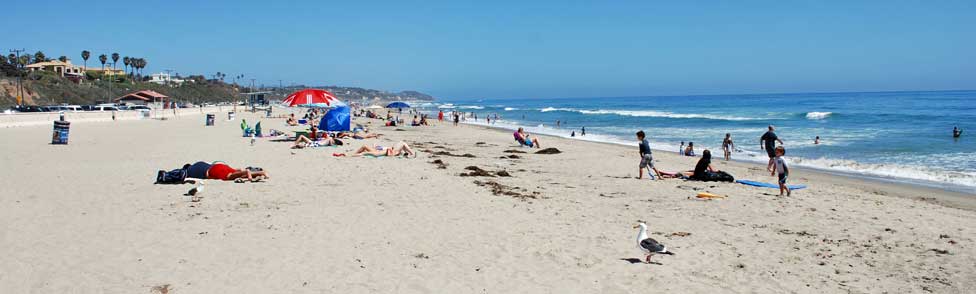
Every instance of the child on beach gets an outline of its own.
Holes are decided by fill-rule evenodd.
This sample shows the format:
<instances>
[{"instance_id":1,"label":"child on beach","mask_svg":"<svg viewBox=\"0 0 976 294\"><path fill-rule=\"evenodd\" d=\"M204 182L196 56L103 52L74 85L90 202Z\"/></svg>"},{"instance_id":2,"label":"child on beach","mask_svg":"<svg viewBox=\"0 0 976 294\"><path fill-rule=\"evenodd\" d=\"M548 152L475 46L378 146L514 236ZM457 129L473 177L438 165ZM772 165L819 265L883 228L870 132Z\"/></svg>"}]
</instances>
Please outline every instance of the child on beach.
<instances>
[{"instance_id":1,"label":"child on beach","mask_svg":"<svg viewBox=\"0 0 976 294\"><path fill-rule=\"evenodd\" d=\"M734 143L731 137L730 133L726 133L725 138L723 141L722 146L724 152L725 158L726 161L730 160L730 156L733 149L734 151Z\"/></svg>"},{"instance_id":2,"label":"child on beach","mask_svg":"<svg viewBox=\"0 0 976 294\"><path fill-rule=\"evenodd\" d=\"M642 179L644 170L646 167L648 170L648 176L653 180L655 179L655 175L661 175L654 166L651 151L648 140L645 137L645 133L641 130L636 133L637 138L639 141L639 154L641 159L639 165L639 174L638 179ZM655 172L652 175L651 171Z\"/></svg>"},{"instance_id":3,"label":"child on beach","mask_svg":"<svg viewBox=\"0 0 976 294\"><path fill-rule=\"evenodd\" d=\"M772 176L778 175L778 180L780 191L780 196L783 196L784 189L788 197L792 193L786 184L789 174L789 170L787 166L783 157L785 154L785 149L782 145L775 148L774 168L771 173L771 177Z\"/></svg>"},{"instance_id":4,"label":"child on beach","mask_svg":"<svg viewBox=\"0 0 976 294\"><path fill-rule=\"evenodd\" d=\"M681 144L679 148L679 152L678 154L680 155L684 153L685 146L685 142L683 141L681 141Z\"/></svg>"}]
</instances>

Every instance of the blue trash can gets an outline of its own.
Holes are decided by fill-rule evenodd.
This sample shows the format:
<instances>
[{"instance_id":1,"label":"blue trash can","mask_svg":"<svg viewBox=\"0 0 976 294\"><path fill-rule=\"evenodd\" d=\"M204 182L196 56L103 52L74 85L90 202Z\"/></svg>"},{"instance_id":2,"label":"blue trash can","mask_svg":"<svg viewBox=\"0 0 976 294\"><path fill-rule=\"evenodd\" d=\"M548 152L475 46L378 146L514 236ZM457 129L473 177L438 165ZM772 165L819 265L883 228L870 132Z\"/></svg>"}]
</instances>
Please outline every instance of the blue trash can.
<instances>
[{"instance_id":1,"label":"blue trash can","mask_svg":"<svg viewBox=\"0 0 976 294\"><path fill-rule=\"evenodd\" d=\"M54 125L52 139L52 144L68 144L70 122L61 120L57 121L54 121Z\"/></svg>"}]
</instances>

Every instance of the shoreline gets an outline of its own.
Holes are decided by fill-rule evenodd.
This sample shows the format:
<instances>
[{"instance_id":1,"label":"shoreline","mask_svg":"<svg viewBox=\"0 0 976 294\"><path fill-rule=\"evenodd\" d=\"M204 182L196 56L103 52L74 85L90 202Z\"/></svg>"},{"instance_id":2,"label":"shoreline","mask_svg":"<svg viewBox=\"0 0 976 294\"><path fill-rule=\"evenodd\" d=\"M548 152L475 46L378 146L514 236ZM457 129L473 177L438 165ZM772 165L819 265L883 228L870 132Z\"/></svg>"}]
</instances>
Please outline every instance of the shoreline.
<instances>
[{"instance_id":1,"label":"shoreline","mask_svg":"<svg viewBox=\"0 0 976 294\"><path fill-rule=\"evenodd\" d=\"M792 169L813 175L811 177L821 179L829 179L842 182L849 186L859 187L863 190L875 190L883 195L923 201L930 201L948 207L976 211L976 193L971 193L917 183L895 182L896 178L889 180L882 177L816 168L799 166ZM550 139L563 140L575 142L583 142L621 148L631 147L621 143L569 138L543 133L532 133L530 134ZM470 127L479 127L500 132L515 130L500 126L487 125L482 123L461 122L460 124ZM687 157L679 155L672 151L651 148L655 151L654 156L656 161L661 154L667 157L682 158L700 158L699 156ZM727 162L744 167L757 167L764 168L763 164L745 160L739 160L734 158ZM726 162L722 159L713 156L713 163ZM932 197L917 196L919 195L927 195Z\"/></svg>"}]
</instances>

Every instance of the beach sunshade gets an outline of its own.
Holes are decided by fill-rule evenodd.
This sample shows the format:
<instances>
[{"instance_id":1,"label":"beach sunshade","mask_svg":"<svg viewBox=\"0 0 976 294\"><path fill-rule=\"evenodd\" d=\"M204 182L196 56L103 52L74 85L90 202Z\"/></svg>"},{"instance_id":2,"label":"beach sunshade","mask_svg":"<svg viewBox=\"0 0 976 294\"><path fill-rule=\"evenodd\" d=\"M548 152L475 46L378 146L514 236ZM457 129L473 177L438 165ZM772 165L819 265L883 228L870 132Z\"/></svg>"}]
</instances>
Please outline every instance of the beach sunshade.
<instances>
[{"instance_id":1,"label":"beach sunshade","mask_svg":"<svg viewBox=\"0 0 976 294\"><path fill-rule=\"evenodd\" d=\"M292 93L283 100L282 104L292 107L300 105L317 104L323 104L328 106L339 101L333 94L325 90L313 89L305 89Z\"/></svg>"},{"instance_id":2,"label":"beach sunshade","mask_svg":"<svg viewBox=\"0 0 976 294\"><path fill-rule=\"evenodd\" d=\"M410 108L411 106L405 102L397 101L398 102L393 102L387 105L386 108Z\"/></svg>"},{"instance_id":3,"label":"beach sunshade","mask_svg":"<svg viewBox=\"0 0 976 294\"><path fill-rule=\"evenodd\" d=\"M339 106L328 111L320 121L318 128L327 131L350 131L351 121L350 108L347 106Z\"/></svg>"}]
</instances>

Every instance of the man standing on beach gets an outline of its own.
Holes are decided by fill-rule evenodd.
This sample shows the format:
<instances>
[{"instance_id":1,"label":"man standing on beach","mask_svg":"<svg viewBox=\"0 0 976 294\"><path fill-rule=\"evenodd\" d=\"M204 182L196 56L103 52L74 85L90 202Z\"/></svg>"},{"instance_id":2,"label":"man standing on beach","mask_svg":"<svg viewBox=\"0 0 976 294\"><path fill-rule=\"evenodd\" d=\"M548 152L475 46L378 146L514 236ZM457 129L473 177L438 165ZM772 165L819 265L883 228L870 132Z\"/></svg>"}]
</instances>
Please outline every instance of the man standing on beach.
<instances>
[{"instance_id":1,"label":"man standing on beach","mask_svg":"<svg viewBox=\"0 0 976 294\"><path fill-rule=\"evenodd\" d=\"M768 130L760 139L761 149L765 150L769 158L769 161L767 167L767 171L772 171L772 167L775 162L774 159L776 157L775 150L777 140L781 144L785 144L777 136L774 132L774 126L769 124Z\"/></svg>"}]
</instances>

